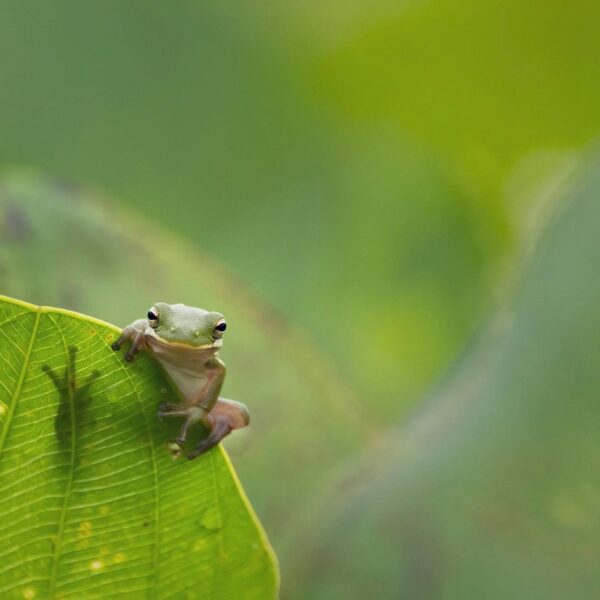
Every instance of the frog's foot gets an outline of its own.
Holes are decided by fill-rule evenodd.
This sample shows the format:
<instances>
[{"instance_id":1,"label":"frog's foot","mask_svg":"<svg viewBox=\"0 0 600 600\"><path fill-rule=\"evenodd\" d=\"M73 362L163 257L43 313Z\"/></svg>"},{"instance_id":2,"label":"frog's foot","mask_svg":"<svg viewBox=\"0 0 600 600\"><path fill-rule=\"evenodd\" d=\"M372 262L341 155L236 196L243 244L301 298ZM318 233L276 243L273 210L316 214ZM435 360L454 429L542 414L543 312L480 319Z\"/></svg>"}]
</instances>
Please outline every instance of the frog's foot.
<instances>
[{"instance_id":1,"label":"frog's foot","mask_svg":"<svg viewBox=\"0 0 600 600\"><path fill-rule=\"evenodd\" d=\"M144 334L137 334L133 339L132 343L129 349L125 355L125 360L131 362L135 356L140 352L144 345L145 341Z\"/></svg>"},{"instance_id":2,"label":"frog's foot","mask_svg":"<svg viewBox=\"0 0 600 600\"><path fill-rule=\"evenodd\" d=\"M249 415L245 405L235 401L219 398L212 410L202 420L210 431L209 435L196 446L195 450L188 454L188 459L192 460L214 447L233 430L244 427L249 424Z\"/></svg>"},{"instance_id":3,"label":"frog's foot","mask_svg":"<svg viewBox=\"0 0 600 600\"><path fill-rule=\"evenodd\" d=\"M120 350L125 342L133 337L133 333L132 328L126 327L123 331L119 338L111 344L112 350L116 351Z\"/></svg>"},{"instance_id":4,"label":"frog's foot","mask_svg":"<svg viewBox=\"0 0 600 600\"><path fill-rule=\"evenodd\" d=\"M136 354L138 354L143 347L145 342L144 332L137 328L132 326L128 326L123 331L120 337L116 341L111 344L111 348L116 351L120 350L125 342L125 341L130 340L132 341L131 345L125 356L125 360L132 361Z\"/></svg>"},{"instance_id":5,"label":"frog's foot","mask_svg":"<svg viewBox=\"0 0 600 600\"><path fill-rule=\"evenodd\" d=\"M158 414L159 419L166 417L186 417L186 419L175 442L181 446L185 444L189 428L192 424L198 420L198 416L193 413L190 413L189 409L179 404L173 404L164 402L160 404Z\"/></svg>"}]
</instances>

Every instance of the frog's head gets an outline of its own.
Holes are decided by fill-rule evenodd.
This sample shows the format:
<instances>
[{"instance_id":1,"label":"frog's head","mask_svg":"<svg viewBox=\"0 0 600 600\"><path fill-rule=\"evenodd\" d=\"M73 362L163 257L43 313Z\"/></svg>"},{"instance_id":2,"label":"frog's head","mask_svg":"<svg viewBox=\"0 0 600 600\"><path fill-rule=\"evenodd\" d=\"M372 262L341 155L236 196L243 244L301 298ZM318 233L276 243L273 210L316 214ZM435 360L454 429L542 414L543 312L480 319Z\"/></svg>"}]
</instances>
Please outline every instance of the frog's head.
<instances>
[{"instance_id":1,"label":"frog's head","mask_svg":"<svg viewBox=\"0 0 600 600\"><path fill-rule=\"evenodd\" d=\"M222 347L222 337L227 325L222 314L180 304L157 303L147 312L148 323L153 335L170 344L180 344L193 347L218 348Z\"/></svg>"}]
</instances>

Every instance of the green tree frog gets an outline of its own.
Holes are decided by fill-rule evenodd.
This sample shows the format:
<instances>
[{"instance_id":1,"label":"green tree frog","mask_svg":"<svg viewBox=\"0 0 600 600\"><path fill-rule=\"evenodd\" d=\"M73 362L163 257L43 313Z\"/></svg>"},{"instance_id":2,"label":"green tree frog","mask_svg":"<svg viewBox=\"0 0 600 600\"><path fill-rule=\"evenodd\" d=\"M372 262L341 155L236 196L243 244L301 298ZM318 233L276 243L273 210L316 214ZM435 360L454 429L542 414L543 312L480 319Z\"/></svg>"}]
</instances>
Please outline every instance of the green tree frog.
<instances>
[{"instance_id":1,"label":"green tree frog","mask_svg":"<svg viewBox=\"0 0 600 600\"><path fill-rule=\"evenodd\" d=\"M200 421L209 429L209 433L187 457L191 460L215 446L234 429L245 427L249 422L249 410L241 403L219 397L226 371L225 365L217 355L222 345L222 339L227 326L222 314L180 304L170 304L158 302L148 311L147 318L136 320L124 329L121 335L111 346L113 350L120 350L125 341L131 340L131 345L125 355L126 361L131 361L140 350L145 349L158 361L181 394L182 403L161 403L158 413L158 417L183 417L185 420L176 441L168 445L175 459L181 454L190 426Z\"/></svg>"}]
</instances>

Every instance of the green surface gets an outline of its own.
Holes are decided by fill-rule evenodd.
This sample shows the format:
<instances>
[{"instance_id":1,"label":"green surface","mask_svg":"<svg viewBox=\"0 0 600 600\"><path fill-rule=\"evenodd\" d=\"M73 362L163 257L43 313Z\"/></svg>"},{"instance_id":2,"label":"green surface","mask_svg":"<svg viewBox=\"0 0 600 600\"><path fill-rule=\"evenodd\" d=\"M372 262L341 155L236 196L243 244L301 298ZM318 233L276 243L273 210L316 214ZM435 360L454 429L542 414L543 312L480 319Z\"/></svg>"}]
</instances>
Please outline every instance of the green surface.
<instances>
[{"instance_id":1,"label":"green surface","mask_svg":"<svg viewBox=\"0 0 600 600\"><path fill-rule=\"evenodd\" d=\"M562 196L562 207L525 270L517 297L500 312L441 388L403 428L392 432L378 451L368 453L341 478L323 502L321 513L298 531L296 547L304 547L306 561L297 560L306 570L287 577L291 597L329 599L354 597L463 599L467 598L544 600L569 598L583 600L596 597L599 588L600 523L598 509L600 501L600 438L597 431L600 417L600 281L598 271L600 212L600 161L595 154L572 180Z\"/></svg>"},{"instance_id":2,"label":"green surface","mask_svg":"<svg viewBox=\"0 0 600 600\"><path fill-rule=\"evenodd\" d=\"M397 465L401 491L380 487L382 498L367 497L340 532L335 524L355 506L353 460L364 451L367 473L379 471L368 453L392 427L410 431L418 415L431 412L427 399L451 394L440 377L463 351L472 370L494 386L485 357L496 341L467 349L472 337L500 305L508 306L523 257L529 257L561 196L557 192L600 132L600 36L596 35L600 4L595 0L568 2L549 0L371 0L293 1L104 0L83 3L77 0L5 0L0 5L0 168L32 165L49 175L11 172L0 191L0 292L39 303L69 307L123 325L142 315L154 301L184 302L224 311L230 326L222 355L229 369L224 393L249 405L253 424L225 440L229 453L281 559L285 593L344 588L367 573L376 584L387 577L401 588L400 574L413 570L413 579L432 582L421 595L440 596L463 578L467 597L476 597L480 580L460 562L472 546L465 506L451 501L450 483L440 483L439 529L416 525L419 511L403 510L437 496L437 479L412 466L417 481L429 480L427 493L412 490L402 452L382 450L381 464L390 480ZM501 552L483 568L489 585L505 586L534 576L530 561L506 541L512 515L474 547L474 565L505 543L511 552L510 570ZM529 472L546 459L515 451L479 430L482 455L511 455L513 473ZM466 485L451 493L468 495L479 486L470 464L478 449L449 455L442 470ZM575 540L565 535L563 561L546 569L556 578L575 580ZM511 413L513 422L538 431L530 412L545 413L538 405ZM399 510L383 522L370 518L387 493ZM443 529L441 575L419 569L436 550ZM570 269L554 264L544 276L568 290ZM415 446L427 465L438 444L432 433ZM568 429L583 457L575 423L555 421L554 439ZM331 497L329 483L343 467L353 476ZM309 528L301 517L323 502L330 508ZM513 495L529 498L528 482L513 475ZM535 530L552 544L553 525L541 519ZM542 491L555 485L549 465L547 476L535 480ZM489 459L483 482L505 468ZM578 514L579 509L559 498L558 512ZM322 551L302 553L310 535ZM504 415L503 399L495 400L490 413ZM556 482L564 480L560 455L556 460ZM104 190L111 203L99 202L93 188ZM595 490L595 480L582 477L581 487ZM364 546L355 555L351 529ZM473 380L459 376L469 398ZM575 403L575 413L589 414L590 406ZM590 292L580 281L578 303ZM557 377L563 366L556 361L549 376ZM408 538L398 559L398 537ZM571 364L564 377L579 377ZM591 520L580 537L597 526ZM421 553L405 547L431 547Z\"/></svg>"},{"instance_id":3,"label":"green surface","mask_svg":"<svg viewBox=\"0 0 600 600\"><path fill-rule=\"evenodd\" d=\"M223 451L215 450L193 462L172 460L166 448L167 430L156 418L157 404L174 394L157 364L142 355L133 364L125 363L121 354L109 349L120 330L94 319L59 309L42 308L0 297L0 365L0 493L3 499L3 517L0 529L0 594L4 598L103 598L111 596L166 598L171 597L274 598L277 584L274 557Z\"/></svg>"}]
</instances>

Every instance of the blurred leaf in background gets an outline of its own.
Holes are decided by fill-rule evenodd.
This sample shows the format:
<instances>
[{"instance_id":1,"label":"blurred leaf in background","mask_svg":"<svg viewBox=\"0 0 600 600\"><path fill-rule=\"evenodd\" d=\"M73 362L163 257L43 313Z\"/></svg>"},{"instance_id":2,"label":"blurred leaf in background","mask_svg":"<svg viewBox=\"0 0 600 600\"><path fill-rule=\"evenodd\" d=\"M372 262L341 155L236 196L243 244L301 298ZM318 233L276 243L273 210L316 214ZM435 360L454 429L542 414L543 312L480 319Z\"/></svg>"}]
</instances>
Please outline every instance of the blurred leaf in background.
<instances>
[{"instance_id":1,"label":"blurred leaf in background","mask_svg":"<svg viewBox=\"0 0 600 600\"><path fill-rule=\"evenodd\" d=\"M60 175L97 184L164 225L182 233L227 262L293 320L311 332L333 357L347 379L369 398L370 413L382 422L400 415L451 359L486 311L501 262L514 243L512 225L499 195L503 175L522 152L546 143L574 144L586 137L587 129L562 137L548 133L560 126L549 116L538 128L522 129L517 93L530 105L537 100L534 85L519 88L510 78L535 13L506 11L506 19L497 19L497 3L473 11L468 3L329 3L326 9L313 2L275 3L120 2L110 1L85 6L70 0L7 2L0 8L0 109L3 115L0 162L41 165ZM502 94L494 94L494 77L487 67L496 60L503 64ZM545 37L527 49L541 60L540 73L547 75ZM551 94L544 102L558 111L569 98ZM560 90L572 68L552 70ZM516 40L510 54L502 43L509 32ZM506 110L497 115L494 97ZM579 50L563 60L579 61ZM515 29L510 19L525 25Z\"/></svg>"},{"instance_id":2,"label":"blurred leaf in background","mask_svg":"<svg viewBox=\"0 0 600 600\"><path fill-rule=\"evenodd\" d=\"M279 550L294 563L302 559L290 539L290 507L311 507L340 463L380 438L384 429L406 417L500 300L511 292L515 268L535 245L584 149L600 133L599 37L594 33L600 9L596 2L423 0L248 2L148 1L80 3L6 0L0 7L0 164L34 165L53 173L51 180L20 174L5 180L4 217L27 234L27 223L38 236L32 245L5 236L1 245L3 289L30 300L82 309L117 323L127 323L157 299L212 305L227 314L240 337L229 337L225 358L238 379L228 380L228 394L247 402L253 410L253 427L229 442L245 483ZM85 192L57 180L96 185L160 226L145 225L124 213L79 203ZM322 575L330 584L336 570L336 556ZM370 556L386 571L387 564L375 550ZM187 236L187 245L163 230ZM385 549L384 536L369 540ZM233 268L233 277L211 255ZM27 203L26 218L14 208ZM274 309L256 298L267 297ZM271 368L265 377L264 356Z\"/></svg>"},{"instance_id":3,"label":"blurred leaf in background","mask_svg":"<svg viewBox=\"0 0 600 600\"><path fill-rule=\"evenodd\" d=\"M600 456L600 440L598 436L600 373L600 283L597 275L600 246L600 160L597 153L574 179L563 197L562 209L526 270L517 299L502 311L441 388L403 428L392 433L379 450L366 454L339 482L324 501L320 519L311 514L311 525L303 524L304 542L295 539L296 550L305 549L305 560L297 560L302 573L287 574L288 597L339 598L374 596L380 598L469 598L588 599L598 596L600 577L597 558L600 551L600 478L597 466Z\"/></svg>"}]
</instances>

